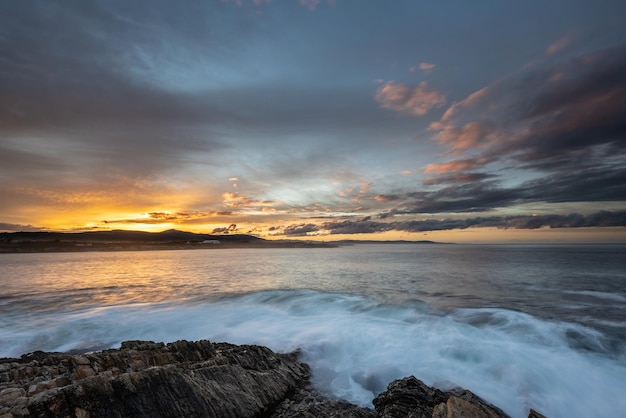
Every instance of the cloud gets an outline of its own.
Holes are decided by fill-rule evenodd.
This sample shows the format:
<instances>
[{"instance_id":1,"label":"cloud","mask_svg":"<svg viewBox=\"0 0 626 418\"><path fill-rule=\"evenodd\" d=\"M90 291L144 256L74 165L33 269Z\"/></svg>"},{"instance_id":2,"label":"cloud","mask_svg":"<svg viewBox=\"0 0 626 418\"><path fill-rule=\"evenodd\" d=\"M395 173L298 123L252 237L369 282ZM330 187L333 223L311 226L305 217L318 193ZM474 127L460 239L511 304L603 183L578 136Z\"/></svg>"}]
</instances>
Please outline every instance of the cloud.
<instances>
[{"instance_id":1,"label":"cloud","mask_svg":"<svg viewBox=\"0 0 626 418\"><path fill-rule=\"evenodd\" d=\"M457 154L469 149L488 146L494 139L490 137L491 131L486 121L471 121L464 125L459 127L452 125L442 125L435 137L438 142L446 146L450 149L450 153Z\"/></svg>"},{"instance_id":2,"label":"cloud","mask_svg":"<svg viewBox=\"0 0 626 418\"><path fill-rule=\"evenodd\" d=\"M320 2L320 0L298 0L301 5L308 8L310 10L315 10L315 9L318 5Z\"/></svg>"},{"instance_id":3,"label":"cloud","mask_svg":"<svg viewBox=\"0 0 626 418\"><path fill-rule=\"evenodd\" d=\"M501 188L496 181L484 181L475 183L457 183L432 191L420 191L407 194L407 199L393 210L395 214L425 213L460 213L483 212L505 207L520 203L524 199L523 190Z\"/></svg>"},{"instance_id":4,"label":"cloud","mask_svg":"<svg viewBox=\"0 0 626 418\"><path fill-rule=\"evenodd\" d=\"M464 159L459 159L444 163L436 163L428 164L424 170L425 173L429 174L433 173L437 173L441 174L446 173L455 172L472 170L483 167L485 165L489 162L487 159L481 158L466 158Z\"/></svg>"},{"instance_id":5,"label":"cloud","mask_svg":"<svg viewBox=\"0 0 626 418\"><path fill-rule=\"evenodd\" d=\"M266 200L262 201L249 198L242 195L238 193L233 193L227 192L222 194L224 205L228 207L237 208L247 207L270 206L276 204L277 202Z\"/></svg>"},{"instance_id":6,"label":"cloud","mask_svg":"<svg viewBox=\"0 0 626 418\"><path fill-rule=\"evenodd\" d=\"M37 232L44 231L48 228L36 227L31 225L27 225L8 223L4 223L0 222L0 232Z\"/></svg>"},{"instance_id":7,"label":"cloud","mask_svg":"<svg viewBox=\"0 0 626 418\"><path fill-rule=\"evenodd\" d=\"M58 156L51 155L43 150L29 150L19 149L19 145L5 144L7 145L0 145L0 160L2 164L1 172L11 176L13 180L20 178L37 178L40 176L55 172L70 170L71 164Z\"/></svg>"},{"instance_id":8,"label":"cloud","mask_svg":"<svg viewBox=\"0 0 626 418\"><path fill-rule=\"evenodd\" d=\"M546 56L552 56L557 54L561 52L567 48L571 46L574 40L574 36L573 33L569 33L564 36L557 41L551 44L546 48L545 53Z\"/></svg>"},{"instance_id":9,"label":"cloud","mask_svg":"<svg viewBox=\"0 0 626 418\"><path fill-rule=\"evenodd\" d=\"M400 199L401 198L397 195L377 195L373 198L377 201L382 202L388 202Z\"/></svg>"},{"instance_id":10,"label":"cloud","mask_svg":"<svg viewBox=\"0 0 626 418\"><path fill-rule=\"evenodd\" d=\"M445 111L440 121L431 123L430 129L435 130L439 130L445 127L447 122L460 112L483 105L487 100L489 98L493 96L493 90L495 90L494 86L488 86L480 89L472 93L464 99L457 102L453 102L451 106ZM498 86L499 82L494 85Z\"/></svg>"},{"instance_id":11,"label":"cloud","mask_svg":"<svg viewBox=\"0 0 626 418\"><path fill-rule=\"evenodd\" d=\"M167 212L153 212L147 213L142 216L134 218L108 219L103 221L103 223L109 226L120 224L150 224L152 225L176 223L181 224L186 224L203 223L209 221L213 221L214 217L229 216L233 215L233 212L225 211L195 211L191 212L177 212L173 213Z\"/></svg>"},{"instance_id":12,"label":"cloud","mask_svg":"<svg viewBox=\"0 0 626 418\"><path fill-rule=\"evenodd\" d=\"M290 225L286 227L280 232L275 233L274 235L297 236L306 236L310 234L318 231L318 227L314 224L310 223L306 224L302 223L300 224L296 224Z\"/></svg>"},{"instance_id":13,"label":"cloud","mask_svg":"<svg viewBox=\"0 0 626 418\"><path fill-rule=\"evenodd\" d=\"M174 92L155 82L153 77L161 70L147 62L140 62L146 57L169 53L169 30L181 37L205 33L199 26L199 18L190 18L186 26L173 30L174 21L165 18L161 27L149 24L140 6L113 2L101 5L82 3L67 7L51 2L34 0L28 3L4 4L0 6L0 54L3 58L0 109L0 137L15 144L12 151L23 155L13 161L25 173L33 163L43 168L44 164L32 159L37 153L51 154L50 149L63 154L77 177L91 177L86 173L77 171L82 168L96 172L96 177L105 172L144 177L166 170L173 170L188 162L188 156L208 153L225 148L211 135L209 125L231 118L219 105L212 104L202 95ZM176 7L183 16L194 14L194 7ZM166 49L162 51L148 50L159 47ZM193 37L186 45L196 44Z\"/></svg>"},{"instance_id":14,"label":"cloud","mask_svg":"<svg viewBox=\"0 0 626 418\"><path fill-rule=\"evenodd\" d=\"M382 108L394 110L403 113L419 116L423 116L430 112L432 109L442 107L446 102L445 96L441 93L430 88L427 82L422 82L416 87L412 87L408 85L389 81L380 86L377 91L375 97Z\"/></svg>"},{"instance_id":15,"label":"cloud","mask_svg":"<svg viewBox=\"0 0 626 418\"><path fill-rule=\"evenodd\" d=\"M478 217L462 219L433 219L387 222L374 221L368 218L355 221L350 220L327 222L319 225L309 224L300 224L287 227L276 235L302 236L326 234L332 235L345 234L369 234L389 231L416 232L424 232L476 228L520 229L559 228L617 227L626 226L626 211L600 211L587 215L574 213L566 215L551 214L547 215L530 215Z\"/></svg>"},{"instance_id":16,"label":"cloud","mask_svg":"<svg viewBox=\"0 0 626 418\"><path fill-rule=\"evenodd\" d=\"M617 170L617 164L626 151L626 120L623 116L623 110L626 106L626 43L567 59L562 62L537 64L496 82L451 105L440 120L430 125L430 129L436 132L433 139L446 147L449 155L461 155L465 157L443 163L434 163L427 166L424 172L443 174L462 171L475 171L490 165L500 165L551 177L556 173L562 174L602 167L606 170Z\"/></svg>"},{"instance_id":17,"label":"cloud","mask_svg":"<svg viewBox=\"0 0 626 418\"><path fill-rule=\"evenodd\" d=\"M564 172L557 176L542 176L517 184L513 184L503 187L495 174L482 172L454 173L426 178L423 184L427 186L443 186L437 189L408 192L402 195L396 195L394 200L395 206L390 212L385 213L385 217L401 214L485 212L510 207L521 204L543 203L590 202L623 202L626 195L626 166L617 164L612 167L597 168L593 167L576 171Z\"/></svg>"},{"instance_id":18,"label":"cloud","mask_svg":"<svg viewBox=\"0 0 626 418\"><path fill-rule=\"evenodd\" d=\"M412 66L410 69L411 72L414 72L418 70L427 73L431 72L436 66L437 65L425 62L421 62L416 66Z\"/></svg>"},{"instance_id":19,"label":"cloud","mask_svg":"<svg viewBox=\"0 0 626 418\"><path fill-rule=\"evenodd\" d=\"M481 182L487 180L493 179L495 175L486 173L474 172L465 172L463 173L455 173L448 175L439 175L435 177L430 177L423 180L423 184L428 186L448 183L452 184ZM443 170L438 167L432 171L436 173L443 173L456 170Z\"/></svg>"},{"instance_id":20,"label":"cloud","mask_svg":"<svg viewBox=\"0 0 626 418\"><path fill-rule=\"evenodd\" d=\"M321 0L297 0L300 5L307 8L312 11L316 9L321 2ZM242 6L246 0L220 0L221 2L226 3L233 3L238 6ZM257 6L272 2L272 0L248 0L253 4ZM332 4L335 0L328 0L328 3Z\"/></svg>"}]
</instances>

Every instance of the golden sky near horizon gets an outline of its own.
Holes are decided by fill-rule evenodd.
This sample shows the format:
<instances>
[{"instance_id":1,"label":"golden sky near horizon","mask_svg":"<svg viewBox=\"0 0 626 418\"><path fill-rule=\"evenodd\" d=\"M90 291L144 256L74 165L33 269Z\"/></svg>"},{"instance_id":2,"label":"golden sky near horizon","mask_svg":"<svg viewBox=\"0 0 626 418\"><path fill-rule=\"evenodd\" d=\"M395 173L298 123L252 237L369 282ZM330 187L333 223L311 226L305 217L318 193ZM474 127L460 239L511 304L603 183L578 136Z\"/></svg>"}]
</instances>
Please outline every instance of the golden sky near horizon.
<instances>
[{"instance_id":1,"label":"golden sky near horizon","mask_svg":"<svg viewBox=\"0 0 626 418\"><path fill-rule=\"evenodd\" d=\"M626 242L626 29L622 23L626 4L619 1L515 1L489 6L457 0L444 4L412 2L214 0L205 2L140 2L62 3L54 1L7 2L0 5L0 231L40 230L75 231L122 229L161 231L172 228L203 233L248 233L271 239L424 239L452 242Z\"/></svg>"}]
</instances>

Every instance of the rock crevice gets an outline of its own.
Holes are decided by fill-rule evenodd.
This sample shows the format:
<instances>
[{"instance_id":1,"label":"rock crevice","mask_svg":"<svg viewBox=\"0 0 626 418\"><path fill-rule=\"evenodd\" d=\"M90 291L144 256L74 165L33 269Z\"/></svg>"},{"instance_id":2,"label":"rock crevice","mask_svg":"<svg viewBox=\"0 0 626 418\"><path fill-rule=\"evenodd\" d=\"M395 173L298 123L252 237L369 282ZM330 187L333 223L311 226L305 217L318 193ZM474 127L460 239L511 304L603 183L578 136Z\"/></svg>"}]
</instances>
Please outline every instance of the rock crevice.
<instances>
[{"instance_id":1,"label":"rock crevice","mask_svg":"<svg viewBox=\"0 0 626 418\"><path fill-rule=\"evenodd\" d=\"M502 418L508 415L469 392L462 389L444 392L426 385L412 376L392 382L374 401L375 410L364 408L319 393L310 386L310 372L307 365L298 361L298 353L278 354L265 347L253 345L235 345L224 343L178 341L168 344L143 341L126 341L119 349L71 355L67 354L34 352L17 359L0 359L0 418L45 417L101 418L248 417L289 418L301 417L410 418L439 418L468 417Z\"/></svg>"}]
</instances>

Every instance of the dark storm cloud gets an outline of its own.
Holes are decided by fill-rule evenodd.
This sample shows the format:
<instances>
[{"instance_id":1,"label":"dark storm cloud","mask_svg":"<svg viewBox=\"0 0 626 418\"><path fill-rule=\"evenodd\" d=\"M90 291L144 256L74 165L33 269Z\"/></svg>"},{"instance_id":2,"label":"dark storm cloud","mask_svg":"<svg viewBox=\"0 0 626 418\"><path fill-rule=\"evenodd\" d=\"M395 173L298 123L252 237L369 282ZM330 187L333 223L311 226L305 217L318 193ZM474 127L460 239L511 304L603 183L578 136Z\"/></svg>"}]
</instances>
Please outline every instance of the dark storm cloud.
<instances>
[{"instance_id":1,"label":"dark storm cloud","mask_svg":"<svg viewBox=\"0 0 626 418\"><path fill-rule=\"evenodd\" d=\"M626 194L626 165L615 165L563 173L557 176L545 176L513 186L503 187L498 181L492 180L490 175L475 173L466 178L463 173L444 177L440 180L436 177L433 185L453 183L435 190L406 193L391 211L382 215L386 217L398 214L425 213L455 213L482 212L509 207L520 204L537 203L592 202L622 202ZM425 183L430 184L428 178Z\"/></svg>"},{"instance_id":2,"label":"dark storm cloud","mask_svg":"<svg viewBox=\"0 0 626 418\"><path fill-rule=\"evenodd\" d=\"M117 2L77 2L34 1L30 2L5 2L1 7L0 19L1 27L0 55L3 60L0 89L4 99L2 103L2 129L9 129L103 124L126 125L138 125L143 123L184 122L222 117L219 110L208 106L192 95L174 95L154 87L146 80L133 76L133 66L140 66L137 62L143 48L153 48L168 32L187 31L189 24L172 27L176 22L167 18L167 10L157 13L158 7L143 10ZM139 14L144 12L164 26L157 28L150 22L142 23ZM177 9L177 16L184 20L188 5ZM116 12L130 17L121 18ZM133 14L138 18L139 22L133 21Z\"/></svg>"},{"instance_id":3,"label":"dark storm cloud","mask_svg":"<svg viewBox=\"0 0 626 418\"><path fill-rule=\"evenodd\" d=\"M623 154L626 143L626 120L623 116L623 110L626 106L626 44L613 47L571 58L562 63L551 64L548 68L536 66L489 86L464 100L453 105L439 123L435 123L432 128L438 132L436 139L457 153L462 152L478 151L484 166L499 160L510 159L522 162L522 167L556 170L563 168L574 169L576 164L592 164L604 157L602 146ZM452 171L461 171L466 168L453 159L446 167L442 164L441 170L448 168ZM482 128L469 130L474 125Z\"/></svg>"},{"instance_id":4,"label":"dark storm cloud","mask_svg":"<svg viewBox=\"0 0 626 418\"><path fill-rule=\"evenodd\" d=\"M460 184L467 183L480 182L491 179L497 176L493 174L472 172L468 172L464 173L457 173L453 174L427 178L423 182L424 185L451 184Z\"/></svg>"},{"instance_id":5,"label":"dark storm cloud","mask_svg":"<svg viewBox=\"0 0 626 418\"><path fill-rule=\"evenodd\" d=\"M26 225L7 223L0 223L0 232L36 232L45 230L46 228L31 226L33 225Z\"/></svg>"},{"instance_id":6,"label":"dark storm cloud","mask_svg":"<svg viewBox=\"0 0 626 418\"><path fill-rule=\"evenodd\" d=\"M526 201L531 202L541 201L554 203L569 202L593 202L624 201L626 194L626 167L622 164L612 167L605 167L562 174L558 176L547 176L524 184L520 191Z\"/></svg>"},{"instance_id":7,"label":"dark storm cloud","mask_svg":"<svg viewBox=\"0 0 626 418\"><path fill-rule=\"evenodd\" d=\"M39 153L23 151L12 147L0 145L0 161L2 161L2 171L15 177L22 175L28 176L34 172L60 170L66 169L69 166L63 161L58 158L52 157L48 155L43 155Z\"/></svg>"},{"instance_id":8,"label":"dark storm cloud","mask_svg":"<svg viewBox=\"0 0 626 418\"><path fill-rule=\"evenodd\" d=\"M315 232L319 229L317 225L309 223L309 224L300 223L302 224L298 224L290 225L286 227L280 232L275 232L274 235L297 236L305 236L310 233Z\"/></svg>"},{"instance_id":9,"label":"dark storm cloud","mask_svg":"<svg viewBox=\"0 0 626 418\"><path fill-rule=\"evenodd\" d=\"M253 223L272 213L290 218L293 225L279 231L294 236L317 233L312 216L322 214L356 223L343 225L344 231L386 229L403 215L484 212L535 202L623 201L624 128L626 47L598 48L623 37L621 27L580 47L593 53L573 55L577 38L562 36L589 19L589 30L618 20L619 2L601 7L574 0L575 6L564 8L565 1L547 5L535 0L482 9L455 0L458 13L418 2L319 1L247 0L184 1L150 0L31 0L0 2L0 157L5 163L0 165L0 206L13 212L6 221L37 224L33 208L75 208L107 211L96 218L123 223L211 223L215 213L194 216L206 210L235 208L233 218L255 212ZM427 127L447 152L438 156L437 143L412 140ZM447 228L446 224L403 224L397 228ZM515 73L510 71L525 64L538 53L542 56ZM458 102L469 92L486 85L484 89ZM174 194L181 198L163 201Z\"/></svg>"},{"instance_id":10,"label":"dark storm cloud","mask_svg":"<svg viewBox=\"0 0 626 418\"><path fill-rule=\"evenodd\" d=\"M522 203L547 202L583 202L624 201L626 194L626 177L624 171L626 151L626 43L590 53L568 58L564 61L535 64L510 77L495 83L452 105L440 121L430 127L437 132L435 138L450 150L450 154L463 156L443 163L434 163L427 166L424 172L433 175L422 182L427 186L446 185L440 190L414 193L415 200L395 209L401 213L474 212L507 207ZM534 180L504 187L498 183L503 167L531 172Z\"/></svg>"},{"instance_id":11,"label":"dark storm cloud","mask_svg":"<svg viewBox=\"0 0 626 418\"><path fill-rule=\"evenodd\" d=\"M505 227L516 229L535 229L544 227L555 228L571 228L594 227L603 227L626 226L626 211L613 212L605 211L601 211L586 216L578 214L560 215L522 216L505 218Z\"/></svg>"},{"instance_id":12,"label":"dark storm cloud","mask_svg":"<svg viewBox=\"0 0 626 418\"><path fill-rule=\"evenodd\" d=\"M174 92L159 87L149 79L150 68L143 68L145 79L137 75L140 57L150 53L146 49L158 47L166 36L197 36L203 33L191 2L177 8L175 14L169 14L169 8L143 8L133 2L32 1L28 2L3 2L0 6L0 97L0 136L17 143L23 156L16 163L24 170L56 142L59 150L66 147L65 157L99 171L103 169L133 176L149 175L165 168L175 168L188 161L185 156L191 153L207 153L224 148L202 125L217 121L230 120L228 113L197 94ZM30 162L25 156L30 153Z\"/></svg>"},{"instance_id":13,"label":"dark storm cloud","mask_svg":"<svg viewBox=\"0 0 626 418\"><path fill-rule=\"evenodd\" d=\"M285 228L284 233L276 235L292 235L305 236L309 234L363 234L378 233L390 231L415 232L424 232L476 228L521 229L556 228L610 227L621 226L626 226L626 211L600 211L589 215L583 215L575 213L564 215L508 216L478 217L463 219L434 219L388 222L383 222L368 220L327 222L317 226L310 224L292 225ZM298 234L291 234L286 231L298 231Z\"/></svg>"},{"instance_id":14,"label":"dark storm cloud","mask_svg":"<svg viewBox=\"0 0 626 418\"><path fill-rule=\"evenodd\" d=\"M426 191L414 192L407 194L407 201L392 211L396 213L439 213L462 212L482 212L501 207L507 207L520 202L523 194L520 190L503 188L499 187L497 182L490 181L456 184L444 187L434 191Z\"/></svg>"},{"instance_id":15,"label":"dark storm cloud","mask_svg":"<svg viewBox=\"0 0 626 418\"><path fill-rule=\"evenodd\" d=\"M516 158L523 162L532 162L550 160L557 156L564 166L570 165L562 157L579 158L586 155L588 160L594 159L593 149L605 144L614 152L623 153L626 146L626 119L623 112L626 107L626 44L574 59L565 66L543 76L540 83L529 81L532 86L530 90L538 94L526 103L522 103L521 107L527 107L527 113L522 115L527 120L531 120L530 131L512 144L515 149L522 152Z\"/></svg>"},{"instance_id":16,"label":"dark storm cloud","mask_svg":"<svg viewBox=\"0 0 626 418\"><path fill-rule=\"evenodd\" d=\"M257 79L255 73L262 70L247 68L260 60L253 58L256 37L267 37L275 42L282 39L263 22L235 5L218 2L127 2L123 1L65 2L35 0L31 2L7 2L0 5L0 124L0 135L20 144L15 152L29 153L43 161L46 150L35 138L44 137L47 147L59 141L67 150L66 157L85 170L74 174L93 178L104 171L132 177L169 173L193 163L222 165L226 162L217 156L229 150L257 146L260 135L268 148L282 146L286 135L317 131L316 141L335 141L331 156L341 152L348 152L389 133L384 126L390 116L379 111L370 91L345 87L312 85L283 78ZM333 137L360 130L364 132L359 145L346 141L336 141ZM394 129L409 129L410 121L400 121ZM222 81L245 74L245 82ZM297 173L309 160L286 164L298 166ZM14 163L23 162L22 170L29 169L27 161L21 157ZM268 164L284 165L279 155ZM229 134L237 129L236 140ZM290 158L300 158L292 152Z\"/></svg>"}]
</instances>

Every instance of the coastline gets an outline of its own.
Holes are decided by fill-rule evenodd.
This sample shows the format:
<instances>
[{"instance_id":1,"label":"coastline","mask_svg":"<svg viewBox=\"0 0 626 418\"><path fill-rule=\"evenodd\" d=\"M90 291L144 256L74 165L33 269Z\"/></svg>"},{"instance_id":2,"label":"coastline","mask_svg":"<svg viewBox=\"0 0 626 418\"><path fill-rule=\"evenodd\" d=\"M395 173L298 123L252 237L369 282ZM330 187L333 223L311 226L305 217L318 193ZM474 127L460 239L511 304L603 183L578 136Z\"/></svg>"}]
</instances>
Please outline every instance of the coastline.
<instances>
[{"instance_id":1,"label":"coastline","mask_svg":"<svg viewBox=\"0 0 626 418\"><path fill-rule=\"evenodd\" d=\"M334 248L338 246L328 243L319 243L291 241L287 242L265 240L260 242L221 242L217 244L208 244L200 242L147 242L143 243L133 242L103 242L47 241L0 243L0 254L31 253L87 252L145 251L176 250L212 250L242 248Z\"/></svg>"},{"instance_id":2,"label":"coastline","mask_svg":"<svg viewBox=\"0 0 626 418\"><path fill-rule=\"evenodd\" d=\"M161 417L190 416L222 417L226 416L288 418L304 416L324 417L395 418L414 416L441 418L459 416L502 418L509 417L502 410L486 402L471 392L460 388L444 391L428 386L413 376L393 381L373 402L374 409L361 407L319 393L310 385L310 367L298 360L298 352L280 354L258 345L237 345L204 341L191 342L182 340L167 344L148 341L125 341L120 348L89 353L71 354L35 352L23 355L18 359L0 359L0 416L7 418L42 416L74 416L84 418L107 416ZM529 417L539 418L543 416L531 410Z\"/></svg>"},{"instance_id":3,"label":"coastline","mask_svg":"<svg viewBox=\"0 0 626 418\"><path fill-rule=\"evenodd\" d=\"M113 230L109 231L79 232L75 233L49 232L0 232L0 253L88 252L137 251L214 249L235 248L333 248L358 244L450 244L425 240L413 241L398 240L394 241L348 240L328 241L294 240L287 239L277 240L270 240L247 234L227 234L223 235L201 234L175 230L169 230L156 233L139 231Z\"/></svg>"}]
</instances>

